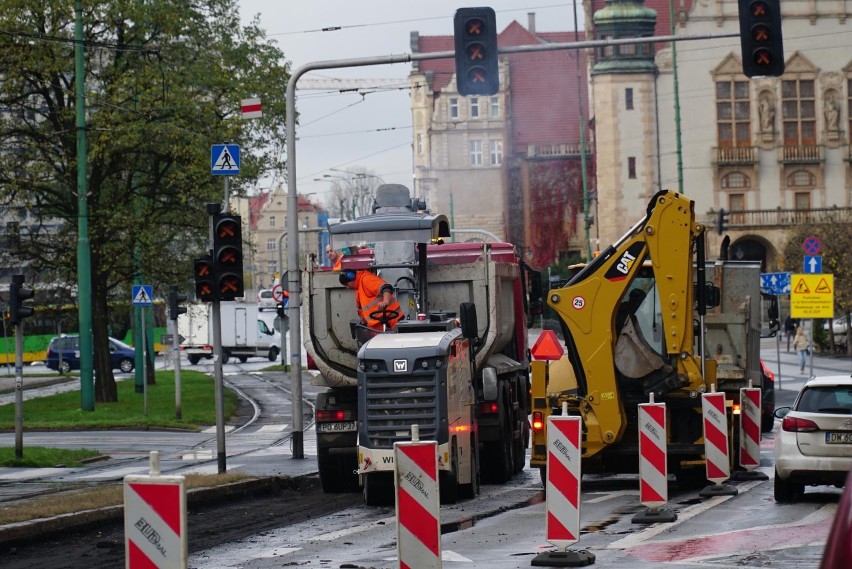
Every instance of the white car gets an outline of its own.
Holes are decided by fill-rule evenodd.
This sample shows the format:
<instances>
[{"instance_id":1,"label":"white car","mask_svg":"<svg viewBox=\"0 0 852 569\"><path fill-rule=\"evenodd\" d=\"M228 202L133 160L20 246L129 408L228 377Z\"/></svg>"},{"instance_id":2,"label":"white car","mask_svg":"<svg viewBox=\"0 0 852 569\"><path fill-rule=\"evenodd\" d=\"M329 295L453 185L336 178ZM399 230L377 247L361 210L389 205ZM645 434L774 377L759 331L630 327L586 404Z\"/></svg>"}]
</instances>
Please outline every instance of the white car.
<instances>
[{"instance_id":1,"label":"white car","mask_svg":"<svg viewBox=\"0 0 852 569\"><path fill-rule=\"evenodd\" d=\"M793 407L779 407L775 412L775 416L782 419L781 429L775 441L775 464L774 495L776 502L793 502L803 494L806 485L831 484L841 488L852 465L852 378L848 375L813 378L805 384L795 400Z\"/></svg>"},{"instance_id":2,"label":"white car","mask_svg":"<svg viewBox=\"0 0 852 569\"><path fill-rule=\"evenodd\" d=\"M265 309L269 309L274 310L277 308L277 304L273 298L272 291L268 289L263 289L258 292L257 299L258 311L261 312Z\"/></svg>"}]
</instances>

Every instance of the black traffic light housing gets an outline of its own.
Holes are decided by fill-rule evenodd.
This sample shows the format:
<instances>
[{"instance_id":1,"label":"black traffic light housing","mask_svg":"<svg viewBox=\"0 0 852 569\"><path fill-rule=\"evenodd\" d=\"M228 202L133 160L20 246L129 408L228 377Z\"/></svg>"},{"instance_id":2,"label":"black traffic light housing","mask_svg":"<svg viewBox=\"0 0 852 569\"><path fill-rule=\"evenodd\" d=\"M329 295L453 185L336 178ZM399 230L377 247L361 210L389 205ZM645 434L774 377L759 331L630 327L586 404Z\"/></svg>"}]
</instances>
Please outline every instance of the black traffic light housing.
<instances>
[{"instance_id":1,"label":"black traffic light housing","mask_svg":"<svg viewBox=\"0 0 852 569\"><path fill-rule=\"evenodd\" d=\"M24 279L24 275L18 274L12 276L12 280L10 284L9 319L11 323L16 325L22 323L23 318L32 316L34 312L34 308L29 305L25 305L24 301L33 298L34 292L32 288L23 288Z\"/></svg>"},{"instance_id":2,"label":"black traffic light housing","mask_svg":"<svg viewBox=\"0 0 852 569\"><path fill-rule=\"evenodd\" d=\"M723 208L719 208L721 209L717 213L717 233L721 236L727 229L729 213L730 213Z\"/></svg>"},{"instance_id":3,"label":"black traffic light housing","mask_svg":"<svg viewBox=\"0 0 852 569\"><path fill-rule=\"evenodd\" d=\"M186 294L182 294L178 292L178 286L173 284L170 288L169 301L169 319L173 320L177 320L179 315L187 312L187 308L179 304L185 302L188 298Z\"/></svg>"},{"instance_id":4,"label":"black traffic light housing","mask_svg":"<svg viewBox=\"0 0 852 569\"><path fill-rule=\"evenodd\" d=\"M217 300L216 289L216 268L210 255L194 260L195 295L197 299L203 302L211 302Z\"/></svg>"},{"instance_id":5,"label":"black traffic light housing","mask_svg":"<svg viewBox=\"0 0 852 569\"><path fill-rule=\"evenodd\" d=\"M495 11L489 7L478 7L474 8L461 8L456 11L454 19L454 33L457 89L461 95L495 95L499 89L498 50Z\"/></svg>"},{"instance_id":6,"label":"black traffic light housing","mask_svg":"<svg viewBox=\"0 0 852 569\"><path fill-rule=\"evenodd\" d=\"M215 291L220 301L228 301L244 296L242 240L241 231L241 216L227 213L218 213L213 216L213 259L216 270L216 284Z\"/></svg>"},{"instance_id":7,"label":"black traffic light housing","mask_svg":"<svg viewBox=\"0 0 852 569\"><path fill-rule=\"evenodd\" d=\"M780 0L739 0L739 11L743 69L744 74L749 77L760 76L781 76L785 68L782 33Z\"/></svg>"}]
</instances>

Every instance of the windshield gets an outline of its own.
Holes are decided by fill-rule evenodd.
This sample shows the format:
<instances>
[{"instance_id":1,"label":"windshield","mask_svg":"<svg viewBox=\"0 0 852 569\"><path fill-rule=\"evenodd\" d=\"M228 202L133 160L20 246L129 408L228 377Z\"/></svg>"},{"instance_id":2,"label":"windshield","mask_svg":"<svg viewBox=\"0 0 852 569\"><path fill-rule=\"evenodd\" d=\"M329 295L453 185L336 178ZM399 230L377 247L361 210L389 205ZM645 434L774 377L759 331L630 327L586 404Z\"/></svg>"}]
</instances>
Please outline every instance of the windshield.
<instances>
[{"instance_id":1,"label":"windshield","mask_svg":"<svg viewBox=\"0 0 852 569\"><path fill-rule=\"evenodd\" d=\"M796 408L797 411L815 413L852 414L852 386L822 386L818 387L806 388L802 393Z\"/></svg>"}]
</instances>

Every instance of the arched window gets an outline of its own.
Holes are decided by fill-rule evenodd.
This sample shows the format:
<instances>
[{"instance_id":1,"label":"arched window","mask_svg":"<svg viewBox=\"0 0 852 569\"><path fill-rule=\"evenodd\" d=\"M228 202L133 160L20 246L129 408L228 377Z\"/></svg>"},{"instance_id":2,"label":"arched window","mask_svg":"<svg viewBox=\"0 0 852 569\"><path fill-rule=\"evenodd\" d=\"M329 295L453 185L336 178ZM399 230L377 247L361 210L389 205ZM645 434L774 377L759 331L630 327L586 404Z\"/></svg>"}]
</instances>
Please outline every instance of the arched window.
<instances>
[{"instance_id":1,"label":"arched window","mask_svg":"<svg viewBox=\"0 0 852 569\"><path fill-rule=\"evenodd\" d=\"M721 180L721 185L722 189L733 189L750 188L750 178L742 173L740 172L733 172L723 176Z\"/></svg>"},{"instance_id":2,"label":"arched window","mask_svg":"<svg viewBox=\"0 0 852 569\"><path fill-rule=\"evenodd\" d=\"M795 187L799 188L804 187L815 187L815 178L811 173L805 170L797 170L789 175L787 178L787 183L789 187Z\"/></svg>"}]
</instances>

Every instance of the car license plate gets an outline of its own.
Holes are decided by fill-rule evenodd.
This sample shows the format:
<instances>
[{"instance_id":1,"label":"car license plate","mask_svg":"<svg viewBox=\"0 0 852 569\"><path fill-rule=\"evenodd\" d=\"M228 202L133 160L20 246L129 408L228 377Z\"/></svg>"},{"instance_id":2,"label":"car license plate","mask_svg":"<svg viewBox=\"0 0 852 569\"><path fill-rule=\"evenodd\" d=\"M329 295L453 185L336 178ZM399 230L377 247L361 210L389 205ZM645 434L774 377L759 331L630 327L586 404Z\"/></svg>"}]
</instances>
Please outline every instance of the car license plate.
<instances>
[{"instance_id":1,"label":"car license plate","mask_svg":"<svg viewBox=\"0 0 852 569\"><path fill-rule=\"evenodd\" d=\"M319 432L351 432L356 430L356 426L355 421L343 421L341 422L326 422L318 423L317 426Z\"/></svg>"},{"instance_id":2,"label":"car license plate","mask_svg":"<svg viewBox=\"0 0 852 569\"><path fill-rule=\"evenodd\" d=\"M826 432L825 436L827 444L852 444L852 432Z\"/></svg>"}]
</instances>

